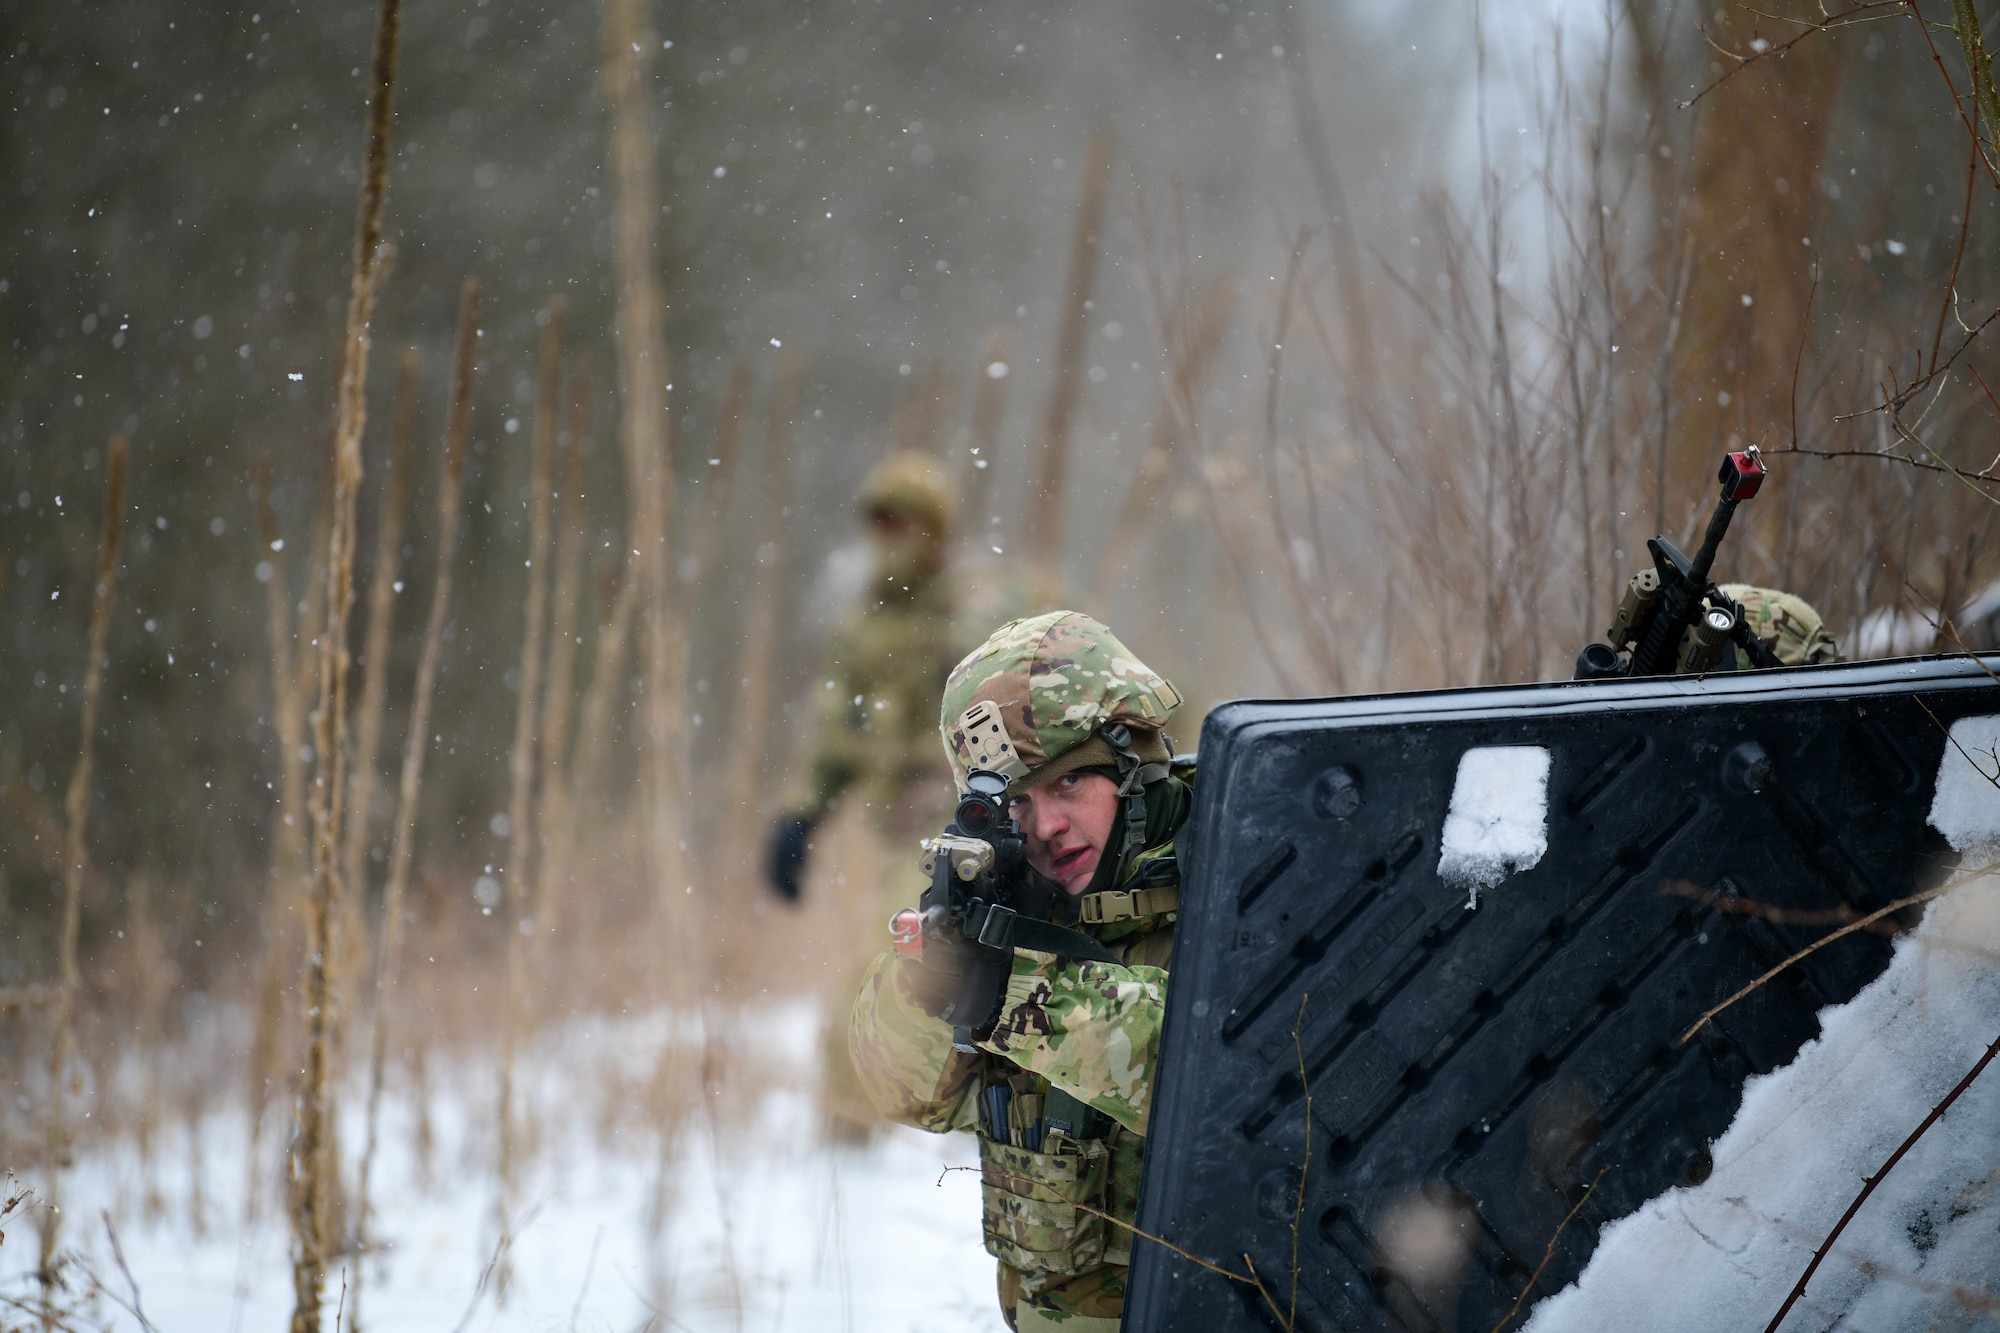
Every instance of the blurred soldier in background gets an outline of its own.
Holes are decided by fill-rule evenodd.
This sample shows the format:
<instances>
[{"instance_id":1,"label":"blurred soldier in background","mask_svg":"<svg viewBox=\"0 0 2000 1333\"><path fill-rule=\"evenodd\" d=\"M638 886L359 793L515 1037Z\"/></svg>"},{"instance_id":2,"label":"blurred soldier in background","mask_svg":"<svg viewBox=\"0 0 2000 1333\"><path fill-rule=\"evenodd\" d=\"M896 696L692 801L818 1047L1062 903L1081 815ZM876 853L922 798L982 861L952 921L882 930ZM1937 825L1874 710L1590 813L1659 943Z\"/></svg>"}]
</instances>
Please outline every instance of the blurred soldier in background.
<instances>
[{"instance_id":1,"label":"blurred soldier in background","mask_svg":"<svg viewBox=\"0 0 2000 1333\"><path fill-rule=\"evenodd\" d=\"M814 683L816 719L804 772L772 834L769 865L770 886L782 899L798 900L815 830L850 790L858 793L885 836L905 842L930 830L950 793L940 793L947 767L930 730L930 709L962 648L948 567L956 499L940 465L928 456L906 453L889 456L867 476L860 499L874 566L865 600L836 625L827 643L823 671Z\"/></svg>"},{"instance_id":2,"label":"blurred soldier in background","mask_svg":"<svg viewBox=\"0 0 2000 1333\"><path fill-rule=\"evenodd\" d=\"M953 1024L938 1018L954 1000L963 1006L964 942L925 934L920 958L887 951L870 968L854 1005L850 1039L864 1088L884 1116L934 1132L969 1129L980 1138L985 1246L999 1261L1000 1300L1011 1328L1116 1333L1122 1310L1133 1233L1100 1215L1133 1220L1180 888L1174 841L1192 802L1192 769L1173 767L1164 728L1181 701L1173 688L1088 615L1058 611L1005 625L950 674L939 721L959 787L976 768L1008 778L1007 813L1020 827L1025 861L1012 898L1023 918L1058 923L1082 947L1116 963L1016 947L992 994L970 1002L991 1020L969 1024L974 1050L955 1049Z\"/></svg>"},{"instance_id":3,"label":"blurred soldier in background","mask_svg":"<svg viewBox=\"0 0 2000 1333\"><path fill-rule=\"evenodd\" d=\"M970 578L955 566L952 547L957 500L940 462L925 453L892 453L865 480L859 499L873 562L864 600L837 623L826 645L823 669L814 679L815 721L805 762L771 833L767 871L772 890L788 903L800 900L811 855L834 809L857 798L863 805L862 836L873 845L838 872L858 889L861 899L841 915L828 971L829 1025L823 1045L823 1102L836 1131L868 1133L880 1122L855 1083L844 1037L846 1006L893 910L914 901L924 886L909 849L944 822L951 804L950 772L932 726L936 704L952 666L994 621L1026 609L1004 584Z\"/></svg>"}]
</instances>

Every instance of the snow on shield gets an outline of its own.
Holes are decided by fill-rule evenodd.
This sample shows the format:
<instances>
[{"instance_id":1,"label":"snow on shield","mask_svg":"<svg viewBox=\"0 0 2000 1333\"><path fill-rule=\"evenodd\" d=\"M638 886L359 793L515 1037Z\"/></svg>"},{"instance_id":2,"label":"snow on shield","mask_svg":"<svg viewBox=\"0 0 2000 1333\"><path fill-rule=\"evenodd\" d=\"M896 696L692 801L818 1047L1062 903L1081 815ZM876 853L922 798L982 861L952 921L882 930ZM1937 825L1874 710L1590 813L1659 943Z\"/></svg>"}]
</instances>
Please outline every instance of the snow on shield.
<instances>
[{"instance_id":1,"label":"snow on shield","mask_svg":"<svg viewBox=\"0 0 2000 1333\"><path fill-rule=\"evenodd\" d=\"M1441 839L1441 852L1437 873L1444 884L1467 891L1467 910L1477 908L1479 892L1492 888L1511 875L1535 867L1547 850L1547 796L1551 762L1549 750L1539 746L1476 747L1462 754Z\"/></svg>"},{"instance_id":2,"label":"snow on shield","mask_svg":"<svg viewBox=\"0 0 2000 1333\"><path fill-rule=\"evenodd\" d=\"M1964 717L1951 724L1948 744L1941 760L1928 821L1959 852L2000 850L2000 715Z\"/></svg>"}]
</instances>

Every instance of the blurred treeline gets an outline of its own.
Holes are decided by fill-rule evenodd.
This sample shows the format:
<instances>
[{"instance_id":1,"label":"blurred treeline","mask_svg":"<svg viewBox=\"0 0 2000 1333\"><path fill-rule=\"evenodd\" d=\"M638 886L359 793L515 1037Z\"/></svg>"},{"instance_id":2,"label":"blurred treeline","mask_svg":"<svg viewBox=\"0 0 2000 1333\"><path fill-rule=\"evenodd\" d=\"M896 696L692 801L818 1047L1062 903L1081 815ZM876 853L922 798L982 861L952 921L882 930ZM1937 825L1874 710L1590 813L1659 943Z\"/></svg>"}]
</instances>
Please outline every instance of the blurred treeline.
<instances>
[{"instance_id":1,"label":"blurred treeline","mask_svg":"<svg viewBox=\"0 0 2000 1333\"><path fill-rule=\"evenodd\" d=\"M775 709L796 712L854 540L857 481L891 443L940 451L979 494L965 546L1040 560L1193 697L1415 687L1562 676L1656 533L1697 536L1719 451L1759 443L1777 477L1731 537L1729 574L1792 586L1846 634L1882 608L1955 605L1989 576L1989 505L1953 479L1887 462L1784 457L1784 448L1912 451L1871 407L1957 346L1995 299L1995 198L1939 71L1968 83L1958 49L1894 14L1806 40L1682 106L1743 55L1792 39L1799 23L1652 0L1542 10L1372 5L753 3L660 8L649 77L679 530L718 524L708 568L682 552L694 612L686 709L697 768L714 775L745 728L734 707L769 477L788 486ZM197 982L254 955L282 786L265 580L284 587L299 661L315 632L311 589L358 167L369 5L110 3L0 6L0 192L0 493L0 986L41 981L49 963L107 437L122 430L134 451L87 850L85 951L117 927L140 873L182 975ZM380 767L400 753L436 533L437 454L459 281L476 274L486 290L460 557L420 825L418 882L459 902L502 851L528 543L528 482L542 312L561 296L571 366L584 380L579 696L601 656L632 520L617 432L613 210L598 8L457 2L408 14L387 218L396 264L378 306L360 551L374 550L401 349L415 347L414 469ZM1101 126L1114 146L1077 376L1081 395L1065 492L1031 495L1056 363L1089 136ZM1977 471L1995 450L1988 356L1981 343L1903 415L1938 456ZM623 732L584 822L611 828L634 804L637 724ZM980 393L998 422L985 475L970 467ZM758 776L773 791L795 739L782 726ZM798 375L787 421L766 420L788 357ZM1031 517L1054 512L1057 540L1023 553ZM261 475L283 549L259 530Z\"/></svg>"}]
</instances>

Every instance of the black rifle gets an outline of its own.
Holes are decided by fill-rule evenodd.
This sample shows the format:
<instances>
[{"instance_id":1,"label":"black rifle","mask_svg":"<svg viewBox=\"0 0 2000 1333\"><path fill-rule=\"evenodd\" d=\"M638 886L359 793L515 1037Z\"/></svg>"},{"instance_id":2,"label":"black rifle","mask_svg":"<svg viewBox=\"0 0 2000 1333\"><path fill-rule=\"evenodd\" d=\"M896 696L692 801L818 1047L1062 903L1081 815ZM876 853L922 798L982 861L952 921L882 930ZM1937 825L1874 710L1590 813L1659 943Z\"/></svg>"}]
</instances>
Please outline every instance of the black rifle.
<instances>
[{"instance_id":1,"label":"black rifle","mask_svg":"<svg viewBox=\"0 0 2000 1333\"><path fill-rule=\"evenodd\" d=\"M1760 452L1755 448L1725 455L1717 476L1721 491L1702 543L1691 560L1662 535L1647 542L1655 567L1632 578L1607 633L1608 642L1589 643L1578 655L1573 679L1704 673L1718 668L1727 645L1740 647L1754 667L1765 668L1782 665L1770 648L1753 634L1740 605L1719 590L1709 573L1737 505L1756 495L1766 475Z\"/></svg>"},{"instance_id":2,"label":"black rifle","mask_svg":"<svg viewBox=\"0 0 2000 1333\"><path fill-rule=\"evenodd\" d=\"M1114 964L1118 959L1089 935L1042 919L1054 901L1045 884L1031 883L1023 862L1023 840L1017 823L1006 816L1008 779L994 772L971 771L953 818L939 837L924 840L922 867L932 880L916 909L902 909L891 918L890 931L897 955L923 964L951 983L949 997L936 1015L954 1026L954 1047L967 1052L975 1050L974 1034L991 1028L998 1017L1016 946Z\"/></svg>"}]
</instances>

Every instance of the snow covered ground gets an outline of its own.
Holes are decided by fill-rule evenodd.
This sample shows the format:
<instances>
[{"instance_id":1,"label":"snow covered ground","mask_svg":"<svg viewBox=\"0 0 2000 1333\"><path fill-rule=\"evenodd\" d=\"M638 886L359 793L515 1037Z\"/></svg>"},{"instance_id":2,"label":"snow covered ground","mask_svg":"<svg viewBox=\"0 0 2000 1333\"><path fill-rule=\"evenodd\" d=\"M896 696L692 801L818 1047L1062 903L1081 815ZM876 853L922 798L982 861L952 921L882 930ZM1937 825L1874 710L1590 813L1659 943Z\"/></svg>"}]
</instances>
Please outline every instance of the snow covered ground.
<instances>
[{"instance_id":1,"label":"snow covered ground","mask_svg":"<svg viewBox=\"0 0 2000 1333\"><path fill-rule=\"evenodd\" d=\"M1821 1012L1822 1035L1785 1068L1749 1082L1737 1120L1713 1148L1714 1172L1701 1186L1672 1190L1609 1228L1579 1282L1538 1306L1527 1333L1598 1333L1605 1329L1721 1333L1764 1328L1850 1201L2000 1034L2000 879L1973 880L1932 905L1919 929L1900 940L1888 970L1851 1002ZM1892 1331L1989 1327L2000 1320L2000 1068L1989 1068L1887 1177L1845 1231L1784 1326L1788 1330Z\"/></svg>"},{"instance_id":2,"label":"snow covered ground","mask_svg":"<svg viewBox=\"0 0 2000 1333\"><path fill-rule=\"evenodd\" d=\"M543 1037L530 1060L542 1133L533 1168L521 1185L519 1230L510 1251L514 1279L503 1308L480 1280L495 1252L491 1063L474 1057L430 1071L435 1170L427 1185L413 1153L414 1104L404 1095L387 1103L375 1225L386 1252L368 1261L362 1311L368 1333L439 1333L455 1329L596 1330L1000 1330L992 1263L980 1246L977 1175L945 1169L977 1162L970 1140L888 1130L864 1146L825 1143L809 1088L777 1083L707 1116L696 1112L666 1156L633 1100L607 1108L591 1091L628 1086L618 1075L646 1077L671 1029L660 1015L612 1021L578 1020ZM109 1212L150 1320L162 1333L281 1329L291 1309L285 1226L273 1205L255 1227L243 1228L246 1117L234 1111L163 1131L151 1183L163 1206L147 1221L145 1173L129 1144L83 1157L65 1180L66 1240L113 1289L125 1294L100 1215ZM810 1071L818 1016L797 1004L750 1015L792 1068ZM0 1283L18 1293L35 1256L32 1227L17 1226L0 1252ZM350 1158L363 1137L357 1095L344 1103L343 1140ZM99 1315L111 1329L138 1329L132 1315L100 1301ZM192 1180L190 1132L200 1133L201 1182ZM339 1265L329 1287L329 1329L344 1277ZM751 1028L739 1013L733 1036Z\"/></svg>"}]
</instances>

